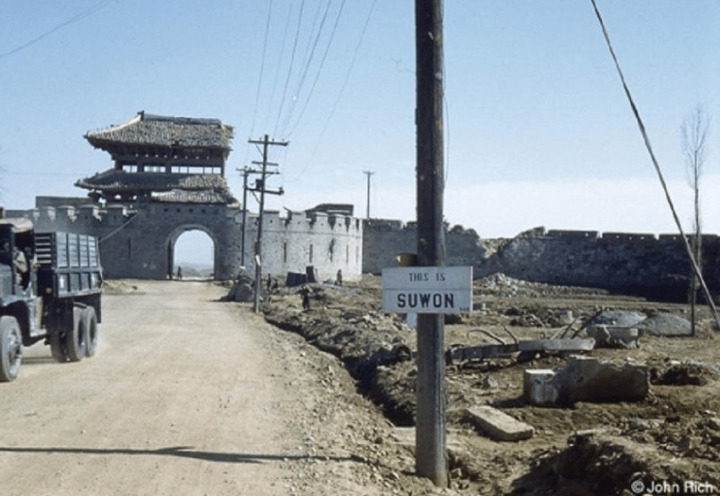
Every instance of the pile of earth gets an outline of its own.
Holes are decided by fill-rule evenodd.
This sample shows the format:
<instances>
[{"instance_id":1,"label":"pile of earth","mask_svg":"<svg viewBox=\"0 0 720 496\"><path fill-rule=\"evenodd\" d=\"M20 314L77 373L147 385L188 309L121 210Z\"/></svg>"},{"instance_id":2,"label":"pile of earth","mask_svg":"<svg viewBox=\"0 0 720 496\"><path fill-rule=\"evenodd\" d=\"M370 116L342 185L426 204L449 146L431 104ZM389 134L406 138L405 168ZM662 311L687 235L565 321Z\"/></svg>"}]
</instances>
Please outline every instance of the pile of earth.
<instances>
[{"instance_id":1,"label":"pile of earth","mask_svg":"<svg viewBox=\"0 0 720 496\"><path fill-rule=\"evenodd\" d=\"M611 295L592 289L554 287L519 281L498 274L474 283L475 302L482 302L481 310L445 321L446 348L496 342L498 335L504 340L552 337L570 331L581 333L591 322L635 326L646 323L637 349L593 349L592 355L604 360L622 363L628 361L647 364L652 387L647 397L640 402L578 403L571 408L546 408L526 405L523 399L523 371L527 369L557 369L565 367L566 357L561 353L540 353L523 362L512 356L448 365L445 384L452 488L459 494L635 494L634 489L661 481L680 482L688 480L711 484L720 491L720 478L715 467L720 460L720 411L718 345L706 308L701 309L701 332L698 337L665 337L684 334L667 331L686 328L685 307ZM382 312L379 278L368 278L359 283L311 285L311 309L303 310L301 288L279 287L266 299L262 309L268 322L304 337L309 343L337 357L356 381L359 390L374 401L396 426L414 426L416 333L407 326L402 316ZM467 409L476 405L490 405L534 427L535 435L527 441L511 443L492 441L467 421Z\"/></svg>"}]
</instances>

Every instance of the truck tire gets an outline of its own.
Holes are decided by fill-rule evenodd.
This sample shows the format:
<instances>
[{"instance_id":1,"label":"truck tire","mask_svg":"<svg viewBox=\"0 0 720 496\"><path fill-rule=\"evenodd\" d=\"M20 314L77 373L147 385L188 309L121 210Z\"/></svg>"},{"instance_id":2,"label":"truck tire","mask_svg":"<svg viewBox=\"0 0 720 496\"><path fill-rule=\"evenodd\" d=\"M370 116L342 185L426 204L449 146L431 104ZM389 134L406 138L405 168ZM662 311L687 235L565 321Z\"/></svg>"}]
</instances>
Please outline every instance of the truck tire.
<instances>
[{"instance_id":1,"label":"truck tire","mask_svg":"<svg viewBox=\"0 0 720 496\"><path fill-rule=\"evenodd\" d=\"M0 318L0 382L11 382L17 377L22 361L22 337L19 325L15 317L5 315Z\"/></svg>"},{"instance_id":2,"label":"truck tire","mask_svg":"<svg viewBox=\"0 0 720 496\"><path fill-rule=\"evenodd\" d=\"M86 357L91 357L95 355L97 349L98 339L98 326L96 313L94 307L89 306L84 309L83 318L87 335L86 352Z\"/></svg>"},{"instance_id":3,"label":"truck tire","mask_svg":"<svg viewBox=\"0 0 720 496\"><path fill-rule=\"evenodd\" d=\"M73 307L73 322L72 329L68 330L65 341L68 359L72 362L78 362L85 356L87 344L87 333L86 324L83 318L84 313L84 309L79 307Z\"/></svg>"}]
</instances>

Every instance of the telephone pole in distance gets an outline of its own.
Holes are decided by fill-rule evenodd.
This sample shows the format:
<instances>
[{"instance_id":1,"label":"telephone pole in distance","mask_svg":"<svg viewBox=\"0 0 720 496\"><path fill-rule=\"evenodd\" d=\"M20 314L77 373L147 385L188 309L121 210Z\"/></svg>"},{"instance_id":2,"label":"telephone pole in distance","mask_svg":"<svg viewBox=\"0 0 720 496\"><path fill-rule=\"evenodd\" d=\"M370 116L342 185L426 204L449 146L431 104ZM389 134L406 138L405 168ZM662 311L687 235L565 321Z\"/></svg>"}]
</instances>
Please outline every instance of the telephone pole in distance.
<instances>
[{"instance_id":1,"label":"telephone pole in distance","mask_svg":"<svg viewBox=\"0 0 720 496\"><path fill-rule=\"evenodd\" d=\"M288 146L288 141L271 141L266 133L262 140L249 140L249 143L263 146L262 151L262 162L253 161L254 164L263 166L260 172L261 179L256 180L256 187L248 190L255 191L260 193L258 226L257 237L255 245L255 288L254 311L256 314L259 310L260 295L262 288L262 234L264 203L265 193L281 195L284 193L282 189L274 190L270 190L266 189L266 176L277 172L268 172L267 166L277 166L278 164L268 162L268 151L270 146Z\"/></svg>"},{"instance_id":2,"label":"telephone pole in distance","mask_svg":"<svg viewBox=\"0 0 720 496\"><path fill-rule=\"evenodd\" d=\"M366 170L362 172L367 176L367 192L366 215L366 219L370 220L370 182L371 176L375 174L375 171Z\"/></svg>"}]
</instances>

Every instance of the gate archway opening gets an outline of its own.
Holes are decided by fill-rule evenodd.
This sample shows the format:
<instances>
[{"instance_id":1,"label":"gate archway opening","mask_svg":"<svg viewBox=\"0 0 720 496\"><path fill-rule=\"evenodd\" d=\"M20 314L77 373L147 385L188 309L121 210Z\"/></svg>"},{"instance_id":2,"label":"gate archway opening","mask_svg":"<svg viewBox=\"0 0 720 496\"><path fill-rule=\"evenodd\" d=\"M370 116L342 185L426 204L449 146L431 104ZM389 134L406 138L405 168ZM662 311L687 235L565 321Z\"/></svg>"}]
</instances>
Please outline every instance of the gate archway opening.
<instances>
[{"instance_id":1,"label":"gate archway opening","mask_svg":"<svg viewBox=\"0 0 720 496\"><path fill-rule=\"evenodd\" d=\"M190 226L177 229L170 238L168 245L168 278L173 279L214 279L216 274L217 252L217 244L209 232L199 227Z\"/></svg>"}]
</instances>

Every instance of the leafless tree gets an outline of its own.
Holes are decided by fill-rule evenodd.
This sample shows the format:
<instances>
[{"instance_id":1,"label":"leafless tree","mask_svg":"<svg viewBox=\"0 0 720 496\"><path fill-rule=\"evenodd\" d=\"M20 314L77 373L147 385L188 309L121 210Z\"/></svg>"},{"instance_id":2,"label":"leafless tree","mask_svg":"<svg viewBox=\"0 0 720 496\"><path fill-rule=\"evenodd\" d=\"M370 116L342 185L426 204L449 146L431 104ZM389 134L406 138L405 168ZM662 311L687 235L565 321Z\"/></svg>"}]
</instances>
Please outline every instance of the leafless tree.
<instances>
[{"instance_id":1,"label":"leafless tree","mask_svg":"<svg viewBox=\"0 0 720 496\"><path fill-rule=\"evenodd\" d=\"M703 106L698 104L695 108L684 120L681 127L682 148L684 156L689 185L693 190L693 224L692 251L698 267L702 272L702 229L700 199L700 187L706 158L711 119ZM692 334L696 336L696 307L699 282L695 271L691 271L689 290L689 300L691 308L691 322Z\"/></svg>"}]
</instances>

